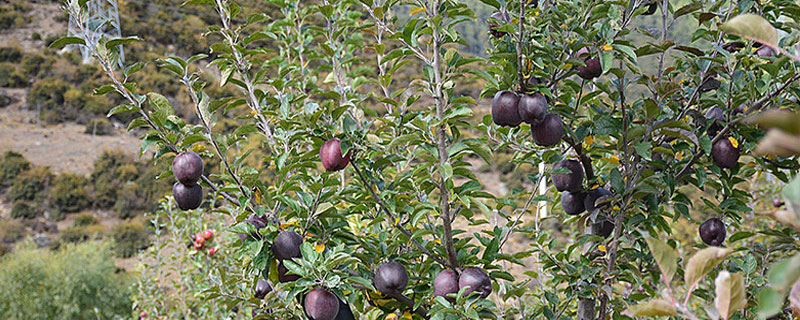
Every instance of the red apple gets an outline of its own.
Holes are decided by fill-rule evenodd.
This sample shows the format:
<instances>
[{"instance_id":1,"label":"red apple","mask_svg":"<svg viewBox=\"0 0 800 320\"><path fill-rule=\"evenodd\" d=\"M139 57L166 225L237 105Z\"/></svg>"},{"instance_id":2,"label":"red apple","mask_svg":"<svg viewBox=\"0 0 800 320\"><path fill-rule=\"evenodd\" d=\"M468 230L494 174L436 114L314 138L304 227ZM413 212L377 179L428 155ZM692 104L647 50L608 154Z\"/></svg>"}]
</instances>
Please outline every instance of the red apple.
<instances>
[{"instance_id":1,"label":"red apple","mask_svg":"<svg viewBox=\"0 0 800 320\"><path fill-rule=\"evenodd\" d=\"M320 148L320 157L324 167L328 171L338 171L344 169L350 161L350 156L349 152L343 157L341 147L341 140L336 138L326 141Z\"/></svg>"},{"instance_id":2,"label":"red apple","mask_svg":"<svg viewBox=\"0 0 800 320\"><path fill-rule=\"evenodd\" d=\"M215 247L213 247L208 249L208 253L209 257L213 257L215 254L217 250Z\"/></svg>"},{"instance_id":3,"label":"red apple","mask_svg":"<svg viewBox=\"0 0 800 320\"><path fill-rule=\"evenodd\" d=\"M207 241L211 241L213 240L214 234L212 230L208 229L206 229L203 234L204 239Z\"/></svg>"}]
</instances>

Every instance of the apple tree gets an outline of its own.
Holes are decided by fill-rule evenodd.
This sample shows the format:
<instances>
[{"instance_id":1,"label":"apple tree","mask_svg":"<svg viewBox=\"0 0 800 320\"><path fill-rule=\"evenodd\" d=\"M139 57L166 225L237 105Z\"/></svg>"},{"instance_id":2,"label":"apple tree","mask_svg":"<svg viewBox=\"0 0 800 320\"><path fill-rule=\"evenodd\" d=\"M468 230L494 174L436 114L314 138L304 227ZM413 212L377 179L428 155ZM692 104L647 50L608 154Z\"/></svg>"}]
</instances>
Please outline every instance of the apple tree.
<instances>
[{"instance_id":1,"label":"apple tree","mask_svg":"<svg viewBox=\"0 0 800 320\"><path fill-rule=\"evenodd\" d=\"M85 36L63 38L52 45L87 45L109 78L109 84L96 90L97 94L116 93L126 101L108 115L124 112L136 114L128 129L141 133L142 153L174 165L159 178L178 180L162 214L183 217L179 227L159 214L154 224L170 228L214 224L230 248L202 273L215 280L194 288L200 301L221 306L205 311L212 316L241 313L260 319L386 319L403 317L417 319L624 319L649 316L670 316L691 319L748 319L781 313L796 277L796 258L770 265L797 252L797 182L786 194L789 210L772 212L779 224L754 214L768 203L755 192L764 176L787 184L798 171L798 62L796 50L800 5L791 1L657 1L483 0L479 3L454 0L265 1L273 9L269 15L228 0L187 0L182 6L211 11L220 18L204 35L212 44L207 51L190 57L166 57L154 63L174 73L191 98L196 120L179 118L163 94L139 91L134 81L146 62L118 65L118 47L139 38L95 39L83 0L68 0L65 8ZM489 193L474 170L498 153L511 153L514 165L529 182L504 194ZM461 53L468 44L458 29L475 23L490 25L487 59ZM152 316L173 315L166 304L141 304ZM495 12L487 21L476 20L474 5L491 6ZM210 86L234 87L236 96L211 96ZM677 227L689 224L700 236L679 237ZM202 161L219 160L218 170L204 173ZM202 304L176 313L196 317ZM481 94L470 94L467 84L482 83ZM219 126L220 119L235 119L234 128ZM680 24L694 27L688 34L673 29ZM525 238L521 250L506 246ZM542 216L539 203L553 212Z\"/></svg>"}]
</instances>

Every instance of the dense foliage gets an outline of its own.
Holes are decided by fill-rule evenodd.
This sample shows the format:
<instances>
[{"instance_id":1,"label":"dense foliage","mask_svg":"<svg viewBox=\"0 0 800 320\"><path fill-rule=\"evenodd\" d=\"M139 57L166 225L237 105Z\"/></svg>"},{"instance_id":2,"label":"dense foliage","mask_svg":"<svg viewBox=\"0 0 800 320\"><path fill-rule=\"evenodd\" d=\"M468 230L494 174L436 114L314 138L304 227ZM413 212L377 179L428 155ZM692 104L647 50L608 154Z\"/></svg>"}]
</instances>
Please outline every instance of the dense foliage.
<instances>
[{"instance_id":1,"label":"dense foliage","mask_svg":"<svg viewBox=\"0 0 800 320\"><path fill-rule=\"evenodd\" d=\"M268 15L226 0L189 0L184 7L210 11L220 20L204 34L209 50L189 57L163 57L156 65L173 73L189 100L177 105L162 93L137 90L135 74L151 67L140 61L117 68L118 45L136 44L139 38L104 39L95 45L80 37L65 37L52 45L87 45L111 81L95 93L115 93L126 101L108 113L134 115L129 128L144 128L141 153L153 149L156 163L168 163L178 154L191 150L220 163L200 179L206 201L198 210L174 212L191 198L180 190L152 220L171 237L150 252L158 257L167 248L177 251L206 220L225 225L242 239L211 262L208 254L177 254L144 267L180 266L179 297L199 295L202 299L179 299L177 306L153 293L164 277L140 283L139 309L159 317L218 317L233 313L282 319L327 318L348 307L363 319L384 319L398 316L427 319L526 318L624 319L641 316L738 319L770 316L782 312L800 257L770 265L797 252L800 179L784 190L789 210L772 211L780 224L753 215L773 200L756 198L764 175L787 184L798 171L798 61L793 52L798 39L799 4L791 1L597 1L482 1L499 12L487 21L493 25L486 59L465 54L459 26L478 22L470 5L455 0L272 1ZM494 153L512 155L512 165L504 169L529 179L504 195L486 192L475 171L481 161L490 166ZM447 268L458 274L459 292L434 293L434 278ZM72 0L65 5L73 20L87 29L84 1ZM684 18L697 22L690 36L669 37L673 24ZM656 29L632 28L632 21L658 12ZM261 299L251 294L265 278L275 288ZM512 251L505 245L522 235L531 242ZM481 98L494 96L491 115L479 109ZM470 96L466 84L484 83L480 96ZM538 202L554 210L546 217L532 207ZM701 243L681 227L700 228ZM185 180L174 168L159 177ZM549 180L555 188L541 194L536 187ZM219 72L213 82L206 80L210 67ZM330 292L346 303L330 304ZM176 189L196 187L193 182L176 184ZM193 121L179 111L194 110Z\"/></svg>"}]
</instances>

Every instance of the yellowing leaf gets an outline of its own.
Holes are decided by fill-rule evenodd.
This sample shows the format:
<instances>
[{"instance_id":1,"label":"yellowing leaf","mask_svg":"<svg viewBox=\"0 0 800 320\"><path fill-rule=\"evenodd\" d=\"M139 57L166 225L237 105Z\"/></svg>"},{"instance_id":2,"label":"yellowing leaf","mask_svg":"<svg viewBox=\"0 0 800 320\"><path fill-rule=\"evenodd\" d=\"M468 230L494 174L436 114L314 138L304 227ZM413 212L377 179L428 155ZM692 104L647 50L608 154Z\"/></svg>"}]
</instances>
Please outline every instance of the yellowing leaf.
<instances>
[{"instance_id":1,"label":"yellowing leaf","mask_svg":"<svg viewBox=\"0 0 800 320\"><path fill-rule=\"evenodd\" d=\"M611 45L607 44L605 45L603 45L602 48L604 51L610 51L614 48Z\"/></svg>"},{"instance_id":2,"label":"yellowing leaf","mask_svg":"<svg viewBox=\"0 0 800 320\"><path fill-rule=\"evenodd\" d=\"M418 13L424 12L426 10L423 8L417 7L413 7L409 12L409 16L412 16Z\"/></svg>"},{"instance_id":3,"label":"yellowing leaf","mask_svg":"<svg viewBox=\"0 0 800 320\"><path fill-rule=\"evenodd\" d=\"M585 138L583 144L584 149L588 149L593 143L595 140L596 139L592 136L590 135L586 137Z\"/></svg>"},{"instance_id":4,"label":"yellowing leaf","mask_svg":"<svg viewBox=\"0 0 800 320\"><path fill-rule=\"evenodd\" d=\"M671 281L677 269L678 253L670 246L661 240L656 238L651 237L645 239L652 254L662 274L667 281Z\"/></svg>"},{"instance_id":5,"label":"yellowing leaf","mask_svg":"<svg viewBox=\"0 0 800 320\"><path fill-rule=\"evenodd\" d=\"M598 245L598 250L605 253L606 251L607 253L607 248L603 245Z\"/></svg>"},{"instance_id":6,"label":"yellowing leaf","mask_svg":"<svg viewBox=\"0 0 800 320\"><path fill-rule=\"evenodd\" d=\"M731 274L727 271L721 271L715 280L716 288L715 306L720 313L720 316L725 320L729 319L732 315L745 306L747 302L745 290L744 279L741 273L737 273Z\"/></svg>"},{"instance_id":7,"label":"yellowing leaf","mask_svg":"<svg viewBox=\"0 0 800 320\"><path fill-rule=\"evenodd\" d=\"M728 139L731 143L734 148L738 148L739 143L738 142L734 137L728 137Z\"/></svg>"},{"instance_id":8,"label":"yellowing leaf","mask_svg":"<svg viewBox=\"0 0 800 320\"><path fill-rule=\"evenodd\" d=\"M774 46L778 44L778 35L776 30L767 20L760 16L753 14L743 14L738 16L737 16L720 26L723 31L744 37L745 38Z\"/></svg>"},{"instance_id":9,"label":"yellowing leaf","mask_svg":"<svg viewBox=\"0 0 800 320\"><path fill-rule=\"evenodd\" d=\"M206 149L204 145L200 144L194 144L190 149L190 151L197 152L195 153L203 151Z\"/></svg>"},{"instance_id":10,"label":"yellowing leaf","mask_svg":"<svg viewBox=\"0 0 800 320\"><path fill-rule=\"evenodd\" d=\"M412 316L410 312L409 311L405 311L403 315L404 318L407 319L412 319Z\"/></svg>"},{"instance_id":11,"label":"yellowing leaf","mask_svg":"<svg viewBox=\"0 0 800 320\"><path fill-rule=\"evenodd\" d=\"M729 255L732 251L731 249L716 247L708 247L697 252L690 258L685 268L685 272L684 277L686 285L690 288L687 294L691 294L691 292L705 275L712 270Z\"/></svg>"},{"instance_id":12,"label":"yellowing leaf","mask_svg":"<svg viewBox=\"0 0 800 320\"><path fill-rule=\"evenodd\" d=\"M620 164L619 159L616 155L612 155L611 157L605 157L600 159L603 160L619 165Z\"/></svg>"},{"instance_id":13,"label":"yellowing leaf","mask_svg":"<svg viewBox=\"0 0 800 320\"><path fill-rule=\"evenodd\" d=\"M322 253L325 249L326 245L321 243L314 246L314 250L318 253Z\"/></svg>"},{"instance_id":14,"label":"yellowing leaf","mask_svg":"<svg viewBox=\"0 0 800 320\"><path fill-rule=\"evenodd\" d=\"M632 317L641 317L664 316L672 316L677 314L675 307L668 301L661 299L656 299L645 303L630 307L623 313Z\"/></svg>"}]
</instances>

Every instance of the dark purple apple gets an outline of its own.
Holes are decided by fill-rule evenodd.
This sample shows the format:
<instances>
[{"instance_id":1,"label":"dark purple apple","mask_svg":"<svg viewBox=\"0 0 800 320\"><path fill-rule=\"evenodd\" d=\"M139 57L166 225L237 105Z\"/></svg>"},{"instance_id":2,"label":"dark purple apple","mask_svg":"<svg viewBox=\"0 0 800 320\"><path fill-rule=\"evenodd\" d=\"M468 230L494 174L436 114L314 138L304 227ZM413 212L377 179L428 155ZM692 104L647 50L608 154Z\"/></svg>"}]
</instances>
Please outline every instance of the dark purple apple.
<instances>
[{"instance_id":1,"label":"dark purple apple","mask_svg":"<svg viewBox=\"0 0 800 320\"><path fill-rule=\"evenodd\" d=\"M722 48L729 52L737 52L744 48L746 44L739 42L730 42L723 45Z\"/></svg>"},{"instance_id":2,"label":"dark purple apple","mask_svg":"<svg viewBox=\"0 0 800 320\"><path fill-rule=\"evenodd\" d=\"M562 160L556 164L553 168L558 169L564 168L570 170L570 173L557 173L552 175L552 182L558 191L566 191L575 192L581 190L584 176L583 167L579 161L573 160Z\"/></svg>"},{"instance_id":3,"label":"dark purple apple","mask_svg":"<svg viewBox=\"0 0 800 320\"><path fill-rule=\"evenodd\" d=\"M176 156L173 161L172 166L173 172L175 176L182 184L189 185L195 184L202 176L204 166L202 158L194 152L185 152Z\"/></svg>"},{"instance_id":4,"label":"dark purple apple","mask_svg":"<svg viewBox=\"0 0 800 320\"><path fill-rule=\"evenodd\" d=\"M502 126L517 127L522 121L518 107L519 97L516 93L505 90L496 93L492 101L491 110L492 118L495 124Z\"/></svg>"},{"instance_id":5,"label":"dark purple apple","mask_svg":"<svg viewBox=\"0 0 800 320\"><path fill-rule=\"evenodd\" d=\"M306 296L303 304L304 310L311 320L334 320L339 312L339 299L331 292L321 288L316 288L309 292Z\"/></svg>"},{"instance_id":6,"label":"dark purple apple","mask_svg":"<svg viewBox=\"0 0 800 320\"><path fill-rule=\"evenodd\" d=\"M373 284L378 291L385 294L399 294L403 292L408 284L409 276L404 266L397 262L388 262L379 266L375 272L375 276L373 280Z\"/></svg>"},{"instance_id":7,"label":"dark purple apple","mask_svg":"<svg viewBox=\"0 0 800 320\"><path fill-rule=\"evenodd\" d=\"M470 267L463 270L458 280L459 290L468 287L465 291L463 295L468 296L474 292L480 293L480 298L486 298L492 291L491 281L487 273L483 269L476 267Z\"/></svg>"},{"instance_id":8,"label":"dark purple apple","mask_svg":"<svg viewBox=\"0 0 800 320\"><path fill-rule=\"evenodd\" d=\"M296 281L296 280L300 279L300 276L295 274L290 274L288 273L288 269L284 266L282 261L278 261L277 267L278 277L279 282L283 283L292 282Z\"/></svg>"},{"instance_id":9,"label":"dark purple apple","mask_svg":"<svg viewBox=\"0 0 800 320\"><path fill-rule=\"evenodd\" d=\"M193 184L188 186L183 184L177 181L173 186L173 195L176 202L181 210L190 210L198 208L202 202L203 198L203 191L201 186L197 184Z\"/></svg>"},{"instance_id":10,"label":"dark purple apple","mask_svg":"<svg viewBox=\"0 0 800 320\"><path fill-rule=\"evenodd\" d=\"M781 198L777 197L773 200L773 206L776 208L778 208L784 205L784 203Z\"/></svg>"},{"instance_id":11,"label":"dark purple apple","mask_svg":"<svg viewBox=\"0 0 800 320\"><path fill-rule=\"evenodd\" d=\"M433 284L434 296L441 296L452 302L456 299L447 296L447 294L456 293L459 291L458 276L456 272L450 269L445 269L440 272L434 279Z\"/></svg>"},{"instance_id":12,"label":"dark purple apple","mask_svg":"<svg viewBox=\"0 0 800 320\"><path fill-rule=\"evenodd\" d=\"M563 128L563 124L560 116L554 113L550 113L545 116L543 121L539 125L531 126L532 135L535 143L540 146L553 146L557 144L561 141L564 132Z\"/></svg>"},{"instance_id":13,"label":"dark purple apple","mask_svg":"<svg viewBox=\"0 0 800 320\"><path fill-rule=\"evenodd\" d=\"M603 197L612 195L612 193L603 187L599 187L594 189L589 190L584 200L584 207L588 212L592 212L597 206L600 202L598 200Z\"/></svg>"},{"instance_id":14,"label":"dark purple apple","mask_svg":"<svg viewBox=\"0 0 800 320\"><path fill-rule=\"evenodd\" d=\"M737 166L738 160L740 156L740 151L734 147L729 139L723 138L714 143L712 147L712 156L715 163L716 164L721 167L731 169Z\"/></svg>"},{"instance_id":15,"label":"dark purple apple","mask_svg":"<svg viewBox=\"0 0 800 320\"><path fill-rule=\"evenodd\" d=\"M259 279L256 284L254 295L255 298L259 299L263 299L268 293L272 291L272 288L270 284L264 279Z\"/></svg>"},{"instance_id":16,"label":"dark purple apple","mask_svg":"<svg viewBox=\"0 0 800 320\"><path fill-rule=\"evenodd\" d=\"M349 305L344 302L343 300L339 299L339 310L335 320L355 320L355 317Z\"/></svg>"},{"instance_id":17,"label":"dark purple apple","mask_svg":"<svg viewBox=\"0 0 800 320\"><path fill-rule=\"evenodd\" d=\"M592 58L591 54L587 48L583 47L577 51L577 56L582 59L585 65L583 66L579 66L576 68L580 77L586 80L590 80L599 76L602 75L602 67L599 58L596 57Z\"/></svg>"},{"instance_id":18,"label":"dark purple apple","mask_svg":"<svg viewBox=\"0 0 800 320\"><path fill-rule=\"evenodd\" d=\"M254 214L243 221L251 225L256 229L261 229L266 227L266 220L262 217L261 217ZM238 234L239 239L244 242L249 238L260 238L259 234L254 232L249 234Z\"/></svg>"},{"instance_id":19,"label":"dark purple apple","mask_svg":"<svg viewBox=\"0 0 800 320\"><path fill-rule=\"evenodd\" d=\"M775 55L775 50L772 48L768 46L764 45L759 48L756 52L757 55L762 58L771 57Z\"/></svg>"},{"instance_id":20,"label":"dark purple apple","mask_svg":"<svg viewBox=\"0 0 800 320\"><path fill-rule=\"evenodd\" d=\"M538 124L543 120L547 112L548 106L546 98L540 93L536 93L531 95L524 94L519 97L518 108L519 114L522 120L530 124Z\"/></svg>"},{"instance_id":21,"label":"dark purple apple","mask_svg":"<svg viewBox=\"0 0 800 320\"><path fill-rule=\"evenodd\" d=\"M301 256L300 247L303 241L302 237L297 232L291 231L283 231L276 237L271 246L273 254L277 259L282 260L295 258Z\"/></svg>"},{"instance_id":22,"label":"dark purple apple","mask_svg":"<svg viewBox=\"0 0 800 320\"><path fill-rule=\"evenodd\" d=\"M612 234L614 230L614 224L608 220L605 219L597 223L593 224L592 229L592 234L600 236L604 238L608 238Z\"/></svg>"},{"instance_id":23,"label":"dark purple apple","mask_svg":"<svg viewBox=\"0 0 800 320\"><path fill-rule=\"evenodd\" d=\"M725 238L726 234L725 225L720 219L716 218L710 218L701 224L699 228L699 233L702 240L706 244L710 246L720 246L723 242Z\"/></svg>"},{"instance_id":24,"label":"dark purple apple","mask_svg":"<svg viewBox=\"0 0 800 320\"><path fill-rule=\"evenodd\" d=\"M578 192L563 192L561 196L561 201L562 209L568 214L572 215L576 215L581 213L585 211L585 207L584 203L587 193L580 191Z\"/></svg>"},{"instance_id":25,"label":"dark purple apple","mask_svg":"<svg viewBox=\"0 0 800 320\"><path fill-rule=\"evenodd\" d=\"M500 38L506 35L508 33L501 31L496 30L502 25L491 23L489 23L489 29L492 36L496 38ZM490 17L504 24L506 24L510 22L508 15L500 12L494 12Z\"/></svg>"},{"instance_id":26,"label":"dark purple apple","mask_svg":"<svg viewBox=\"0 0 800 320\"><path fill-rule=\"evenodd\" d=\"M350 152L343 156L341 148L341 139L335 138L325 142L320 148L320 157L324 167L328 171L338 171L344 169L350 161Z\"/></svg>"},{"instance_id":27,"label":"dark purple apple","mask_svg":"<svg viewBox=\"0 0 800 320\"><path fill-rule=\"evenodd\" d=\"M658 1L654 1L649 4L645 4L648 6L647 9L642 15L652 15L657 11L658 5Z\"/></svg>"},{"instance_id":28,"label":"dark purple apple","mask_svg":"<svg viewBox=\"0 0 800 320\"><path fill-rule=\"evenodd\" d=\"M711 122L707 130L708 135L712 137L716 135L719 131L723 129L724 121L724 117L723 110L718 107L712 107L706 112L704 116L707 123Z\"/></svg>"},{"instance_id":29,"label":"dark purple apple","mask_svg":"<svg viewBox=\"0 0 800 320\"><path fill-rule=\"evenodd\" d=\"M707 79L700 85L699 90L701 92L706 92L718 89L720 87L721 83L720 81L712 77Z\"/></svg>"}]
</instances>

